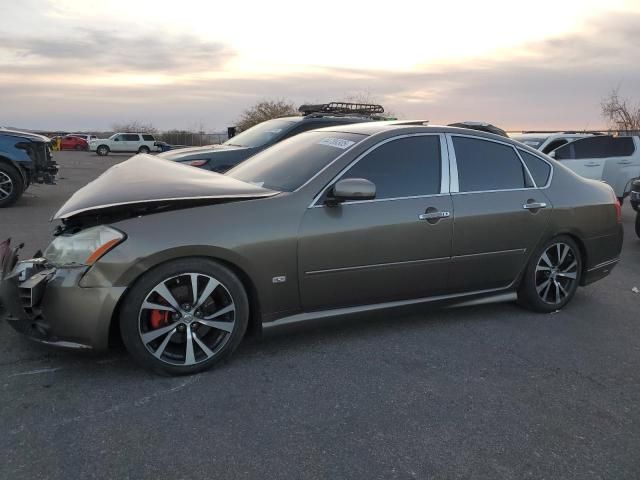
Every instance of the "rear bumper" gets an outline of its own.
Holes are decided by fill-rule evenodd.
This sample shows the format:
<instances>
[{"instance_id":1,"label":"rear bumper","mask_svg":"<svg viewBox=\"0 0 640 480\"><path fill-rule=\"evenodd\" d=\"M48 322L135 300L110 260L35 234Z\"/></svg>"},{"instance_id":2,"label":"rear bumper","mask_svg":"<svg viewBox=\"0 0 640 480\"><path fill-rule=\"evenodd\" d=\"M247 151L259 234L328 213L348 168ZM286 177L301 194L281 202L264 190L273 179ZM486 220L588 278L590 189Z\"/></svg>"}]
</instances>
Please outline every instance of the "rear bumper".
<instances>
[{"instance_id":1,"label":"rear bumper","mask_svg":"<svg viewBox=\"0 0 640 480\"><path fill-rule=\"evenodd\" d=\"M587 285L595 282L609 275L613 269L619 261L619 257L602 263L588 269L583 277L582 281L582 285Z\"/></svg>"},{"instance_id":2,"label":"rear bumper","mask_svg":"<svg viewBox=\"0 0 640 480\"><path fill-rule=\"evenodd\" d=\"M62 347L97 350L105 350L108 346L110 323L117 304L125 289L112 287L94 288L81 288L78 283L86 271L87 267L59 268L50 268L43 259L32 259L17 264L14 270L0 279L0 301L6 310L8 323L16 330L37 341Z\"/></svg>"}]
</instances>

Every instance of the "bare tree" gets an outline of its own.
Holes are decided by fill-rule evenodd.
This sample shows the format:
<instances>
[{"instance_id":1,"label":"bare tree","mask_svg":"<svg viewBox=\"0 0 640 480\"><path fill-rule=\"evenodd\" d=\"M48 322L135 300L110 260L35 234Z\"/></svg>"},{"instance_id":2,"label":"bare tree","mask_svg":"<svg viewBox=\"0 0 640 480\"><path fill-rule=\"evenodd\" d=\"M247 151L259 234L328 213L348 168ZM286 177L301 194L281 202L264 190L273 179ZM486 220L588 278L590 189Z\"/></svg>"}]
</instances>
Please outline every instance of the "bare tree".
<instances>
[{"instance_id":1,"label":"bare tree","mask_svg":"<svg viewBox=\"0 0 640 480\"><path fill-rule=\"evenodd\" d=\"M236 123L238 130L243 131L261 122L272 119L285 116L299 115L292 101L283 99L276 100L264 100L245 110Z\"/></svg>"},{"instance_id":2,"label":"bare tree","mask_svg":"<svg viewBox=\"0 0 640 480\"><path fill-rule=\"evenodd\" d=\"M157 129L150 123L145 123L137 120L123 123L116 123L112 124L112 128L114 132L121 132L144 133L156 133Z\"/></svg>"},{"instance_id":3,"label":"bare tree","mask_svg":"<svg viewBox=\"0 0 640 480\"><path fill-rule=\"evenodd\" d=\"M613 129L623 131L640 131L640 104L632 105L629 99L620 97L619 92L619 88L614 88L610 94L601 101L601 112L603 117L609 122L609 126Z\"/></svg>"}]
</instances>

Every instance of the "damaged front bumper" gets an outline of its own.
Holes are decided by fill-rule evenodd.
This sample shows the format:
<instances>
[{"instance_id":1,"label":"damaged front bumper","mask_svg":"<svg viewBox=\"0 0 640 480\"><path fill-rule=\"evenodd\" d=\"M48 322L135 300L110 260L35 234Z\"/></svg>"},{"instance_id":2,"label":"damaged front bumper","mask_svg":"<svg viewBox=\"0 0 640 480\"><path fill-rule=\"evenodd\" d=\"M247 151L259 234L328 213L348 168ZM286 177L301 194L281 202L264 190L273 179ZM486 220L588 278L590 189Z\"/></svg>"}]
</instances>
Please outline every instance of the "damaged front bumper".
<instances>
[{"instance_id":1,"label":"damaged front bumper","mask_svg":"<svg viewBox=\"0 0 640 480\"><path fill-rule=\"evenodd\" d=\"M124 292L124 288L109 287L91 288L84 288L79 285L81 279L89 268L85 266L55 267L47 263L46 259L38 258L17 262L17 256L9 264L16 265L8 272L0 272L0 301L5 309L7 322L16 330L37 341L62 347L81 349L104 350L108 347L110 324L119 299ZM15 251L9 255L16 255Z\"/></svg>"}]
</instances>

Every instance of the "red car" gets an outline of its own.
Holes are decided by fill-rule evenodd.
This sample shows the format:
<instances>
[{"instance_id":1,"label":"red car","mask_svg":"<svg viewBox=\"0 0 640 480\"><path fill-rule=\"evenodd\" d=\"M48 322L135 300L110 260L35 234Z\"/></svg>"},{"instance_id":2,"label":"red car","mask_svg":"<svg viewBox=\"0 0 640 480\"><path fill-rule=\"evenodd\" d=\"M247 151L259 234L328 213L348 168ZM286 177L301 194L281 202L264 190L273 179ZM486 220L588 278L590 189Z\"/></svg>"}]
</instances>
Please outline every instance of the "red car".
<instances>
[{"instance_id":1,"label":"red car","mask_svg":"<svg viewBox=\"0 0 640 480\"><path fill-rule=\"evenodd\" d=\"M71 136L65 136L60 138L60 150L88 150L88 145L87 141L79 137Z\"/></svg>"}]
</instances>

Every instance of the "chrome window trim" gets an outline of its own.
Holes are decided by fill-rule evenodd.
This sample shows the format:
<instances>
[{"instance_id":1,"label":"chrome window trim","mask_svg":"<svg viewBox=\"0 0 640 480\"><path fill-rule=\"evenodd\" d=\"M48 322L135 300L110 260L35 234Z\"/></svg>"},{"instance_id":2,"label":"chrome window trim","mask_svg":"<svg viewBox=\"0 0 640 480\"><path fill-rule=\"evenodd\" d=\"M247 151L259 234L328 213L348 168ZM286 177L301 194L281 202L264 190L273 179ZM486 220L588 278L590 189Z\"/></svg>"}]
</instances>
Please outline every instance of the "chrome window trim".
<instances>
[{"instance_id":1,"label":"chrome window trim","mask_svg":"<svg viewBox=\"0 0 640 480\"><path fill-rule=\"evenodd\" d=\"M307 208L311 208L324 207L324 204L316 204L328 189L333 185L353 166L372 151L385 144L398 139L420 136L440 136L441 174L441 192L436 194L430 194L388 198L354 201L344 202L340 205L347 205L361 203L368 203L384 201L390 201L417 198L421 198L449 195L448 186L445 187L447 191L442 191L443 185L442 177L445 171L448 171L448 158L445 152L442 148L442 139L443 133L417 133L398 135L383 140L372 146L360 154L350 163L346 166L326 185L319 192L313 199ZM342 156L341 154L336 160Z\"/></svg>"},{"instance_id":2,"label":"chrome window trim","mask_svg":"<svg viewBox=\"0 0 640 480\"><path fill-rule=\"evenodd\" d=\"M446 133L449 150L449 157L451 173L451 188L450 190L452 194L464 194L487 193L519 191L529 191L533 189L543 190L549 187L551 183L554 171L553 165L548 161L530 152L527 152L542 160L550 166L551 170L547 183L544 187L538 187L523 159L518 150L527 151L507 142L474 135L464 134L456 134ZM464 192L459 192L459 181L455 148L453 144L453 137L461 137L487 141L507 146L515 150L516 155L534 187L528 187L508 189L500 189L484 190Z\"/></svg>"},{"instance_id":3,"label":"chrome window trim","mask_svg":"<svg viewBox=\"0 0 640 480\"><path fill-rule=\"evenodd\" d=\"M545 159L541 156L532 152L530 152L519 147L516 147L516 151L518 152L518 155L524 163L524 161L521 156L519 151L525 152L545 162L549 166L551 170L546 184L542 187L535 187L538 189L548 189L551 184L552 179L554 174L554 167L552 163Z\"/></svg>"},{"instance_id":4,"label":"chrome window trim","mask_svg":"<svg viewBox=\"0 0 640 480\"><path fill-rule=\"evenodd\" d=\"M457 164L457 158L455 153L455 149L453 143L452 137L450 134L446 134L446 141L448 149L449 164L450 178L450 193L459 193L459 180Z\"/></svg>"}]
</instances>

